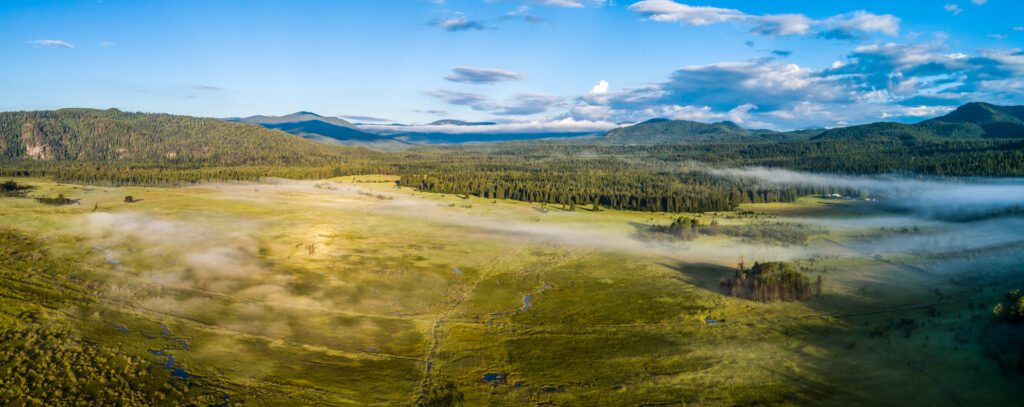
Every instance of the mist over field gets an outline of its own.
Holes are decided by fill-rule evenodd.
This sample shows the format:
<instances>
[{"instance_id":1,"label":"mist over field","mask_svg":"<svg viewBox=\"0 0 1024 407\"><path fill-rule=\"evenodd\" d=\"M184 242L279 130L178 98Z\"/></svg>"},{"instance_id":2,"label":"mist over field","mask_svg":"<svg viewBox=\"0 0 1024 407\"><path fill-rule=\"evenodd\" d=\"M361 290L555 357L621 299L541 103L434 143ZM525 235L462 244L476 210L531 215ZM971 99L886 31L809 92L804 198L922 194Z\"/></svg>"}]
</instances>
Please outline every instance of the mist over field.
<instances>
[{"instance_id":1,"label":"mist over field","mask_svg":"<svg viewBox=\"0 0 1024 407\"><path fill-rule=\"evenodd\" d=\"M806 185L824 187L843 188L855 191L860 195L852 198L876 197L888 208L927 218L950 219L968 218L987 215L1002 209L1019 208L1024 204L1024 178L950 177L946 178L903 176L895 175L854 177L826 174L800 172L782 169L755 167L738 169L713 169L708 172L721 176L754 179L765 185Z\"/></svg>"}]
</instances>

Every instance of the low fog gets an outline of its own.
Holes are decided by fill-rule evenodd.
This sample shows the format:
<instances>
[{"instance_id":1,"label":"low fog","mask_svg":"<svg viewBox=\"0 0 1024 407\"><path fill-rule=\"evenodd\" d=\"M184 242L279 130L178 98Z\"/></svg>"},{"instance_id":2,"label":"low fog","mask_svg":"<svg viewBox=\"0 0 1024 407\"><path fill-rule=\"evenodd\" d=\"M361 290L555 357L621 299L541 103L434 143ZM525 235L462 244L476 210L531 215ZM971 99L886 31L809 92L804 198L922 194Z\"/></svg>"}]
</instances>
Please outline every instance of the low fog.
<instances>
[{"instance_id":1,"label":"low fog","mask_svg":"<svg viewBox=\"0 0 1024 407\"><path fill-rule=\"evenodd\" d=\"M783 185L829 187L853 190L869 197L878 198L880 203L891 210L908 212L918 216L952 220L982 217L1003 209L1024 206L1024 178L983 178L979 177L959 178L927 178L890 175L873 177L852 177L790 171L790 170L757 167L742 169L721 169L707 170L711 173L727 177L754 179L765 185Z\"/></svg>"}]
</instances>

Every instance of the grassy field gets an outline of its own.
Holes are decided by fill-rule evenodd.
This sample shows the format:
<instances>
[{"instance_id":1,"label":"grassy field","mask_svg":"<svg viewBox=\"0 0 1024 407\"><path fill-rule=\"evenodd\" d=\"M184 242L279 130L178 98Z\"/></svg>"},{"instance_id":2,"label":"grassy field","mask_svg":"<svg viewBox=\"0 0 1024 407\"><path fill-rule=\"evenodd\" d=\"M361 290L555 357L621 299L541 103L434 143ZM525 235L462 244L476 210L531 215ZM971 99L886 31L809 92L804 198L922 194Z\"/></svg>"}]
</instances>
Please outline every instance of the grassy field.
<instances>
[{"instance_id":1,"label":"grassy field","mask_svg":"<svg viewBox=\"0 0 1024 407\"><path fill-rule=\"evenodd\" d=\"M466 405L924 405L1012 405L1024 395L1019 376L1003 375L996 363L984 357L978 339L1003 291L1021 287L1019 244L935 254L924 249L887 251L878 242L910 242L944 232L941 224L889 219L865 202L803 198L792 204L745 205L736 212L691 215L706 223L715 218L723 225L796 222L821 231L798 247L712 235L685 242L643 242L634 237L639 229L671 222L678 214L585 210L398 189L391 178L366 176L307 182L279 181L205 185L187 188L119 188L60 184L45 179L22 179L30 197L66 196L76 202L56 207L25 198L0 197L0 330L0 404L87 404L116 399L139 405L430 405L445 393L460 395ZM718 294L719 278L733 274L740 254L746 262L791 260L810 278L824 278L824 295L803 302L759 303Z\"/></svg>"}]
</instances>

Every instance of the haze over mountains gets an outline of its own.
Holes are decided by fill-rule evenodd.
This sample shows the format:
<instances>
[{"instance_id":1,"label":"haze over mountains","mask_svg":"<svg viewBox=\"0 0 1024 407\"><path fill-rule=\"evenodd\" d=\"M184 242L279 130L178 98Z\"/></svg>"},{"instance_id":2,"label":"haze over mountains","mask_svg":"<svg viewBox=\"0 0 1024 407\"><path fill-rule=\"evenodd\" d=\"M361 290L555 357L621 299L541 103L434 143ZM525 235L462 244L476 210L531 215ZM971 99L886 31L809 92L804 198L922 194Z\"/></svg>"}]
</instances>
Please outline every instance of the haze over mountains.
<instances>
[{"instance_id":1,"label":"haze over mountains","mask_svg":"<svg viewBox=\"0 0 1024 407\"><path fill-rule=\"evenodd\" d=\"M404 148L415 145L450 144L545 139L569 139L573 142L609 145L651 145L673 143L712 143L796 141L840 138L873 139L1011 138L1024 136L1024 106L1000 106L983 103L968 103L946 115L913 124L882 122L840 128L785 131L744 128L732 122L705 123L683 120L653 119L640 123L618 127L605 132L509 132L495 131L499 123L491 122L469 122L451 119L440 120L421 126L390 125L386 128L356 125L339 118L322 116L309 112L299 112L283 116L254 116L243 118L229 118L224 120L255 124L270 128L280 130L322 143L367 147L384 150Z\"/></svg>"},{"instance_id":2,"label":"haze over mountains","mask_svg":"<svg viewBox=\"0 0 1024 407\"><path fill-rule=\"evenodd\" d=\"M224 118L228 121L256 124L269 128L280 130L322 143L352 146L362 146L382 150L400 149L415 145L444 144L453 144L576 137L597 135L601 132L547 132L509 131L499 128L497 122L470 122L452 119L439 120L423 125L413 126L398 124L392 124L385 127L373 126L359 126L337 117L328 117L305 111L301 111L283 116L268 116L260 115L241 118Z\"/></svg>"}]
</instances>

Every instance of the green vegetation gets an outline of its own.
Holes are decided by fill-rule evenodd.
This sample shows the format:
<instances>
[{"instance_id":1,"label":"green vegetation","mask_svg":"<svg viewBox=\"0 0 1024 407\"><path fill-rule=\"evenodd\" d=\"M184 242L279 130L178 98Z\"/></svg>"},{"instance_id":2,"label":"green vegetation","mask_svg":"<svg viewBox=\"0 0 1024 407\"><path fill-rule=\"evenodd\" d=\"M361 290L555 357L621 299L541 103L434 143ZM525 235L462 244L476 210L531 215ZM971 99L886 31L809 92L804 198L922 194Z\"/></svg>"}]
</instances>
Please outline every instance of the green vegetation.
<instances>
[{"instance_id":1,"label":"green vegetation","mask_svg":"<svg viewBox=\"0 0 1024 407\"><path fill-rule=\"evenodd\" d=\"M113 109L104 111L88 109L64 109L56 111L0 112L0 159L7 163L17 160L30 160L52 162L148 164L172 166L203 164L208 165L327 165L370 153L364 149L327 146L257 126L226 122L222 120L160 114L126 113Z\"/></svg>"},{"instance_id":2,"label":"green vegetation","mask_svg":"<svg viewBox=\"0 0 1024 407\"><path fill-rule=\"evenodd\" d=\"M996 305L993 310L993 316L998 321L1017 324L1024 323L1024 296L1021 296L1019 289L1006 293L1004 301Z\"/></svg>"},{"instance_id":3,"label":"green vegetation","mask_svg":"<svg viewBox=\"0 0 1024 407\"><path fill-rule=\"evenodd\" d=\"M19 197L24 195L31 187L23 185L19 185L16 181L8 180L0 184L0 196L7 197Z\"/></svg>"},{"instance_id":4,"label":"green vegetation","mask_svg":"<svg viewBox=\"0 0 1024 407\"><path fill-rule=\"evenodd\" d=\"M633 235L639 225L670 225L683 216L704 225L757 227L770 209L792 208L802 219L827 208L829 218L866 207L802 198L791 204L746 204L743 213L669 215L580 206L572 212L553 206L449 194L443 196L394 187L395 176L365 176L306 182L229 183L182 188L77 186L39 179L18 179L40 196L73 195L81 205L48 206L30 199L0 198L0 225L7 225L0 244L0 368L12 368L0 396L33 404L113 404L122 399L169 405L232 405L491 405L795 404L799 405L908 404L1005 404L1022 396L1014 376L998 374L1003 363L1013 372L1010 348L996 348L1007 362L985 360L979 339L989 324L992 306L967 308L965 302L988 303L990 287L1008 287L1013 277L992 272L956 282L889 264L893 259L830 254L843 248L819 238L798 247L744 245L743 238L721 234L685 241L638 242ZM760 302L719 294L721 277L734 276L737 250L750 258L783 257L809 281L812 294L821 275L823 295L811 301ZM837 241L879 230L866 227L848 231L822 230ZM127 195L146 199L132 206L122 204ZM773 223L799 222L776 214ZM46 382L30 387L37 374Z\"/></svg>"},{"instance_id":5,"label":"green vegetation","mask_svg":"<svg viewBox=\"0 0 1024 407\"><path fill-rule=\"evenodd\" d=\"M706 225L697 218L683 217L678 218L668 225L657 225L639 230L637 234L641 240L660 240L667 238L686 241L695 239L700 236L727 236L739 238L745 242L750 242L787 245L804 245L812 235L825 233L823 230L815 229L799 223L790 223L750 220L736 224L723 225L714 217Z\"/></svg>"},{"instance_id":6,"label":"green vegetation","mask_svg":"<svg viewBox=\"0 0 1024 407\"><path fill-rule=\"evenodd\" d=\"M215 400L212 396L174 377L147 353L123 349L118 342L95 336L81 336L81 332L90 327L79 320L83 315L73 313L76 306L80 312L94 308L102 298L95 297L104 283L86 278L87 274L74 259L57 258L47 251L42 242L15 230L0 226L0 404L11 406L49 405L76 406L120 404L136 406L149 405L178 405ZM192 384L209 385L198 377Z\"/></svg>"},{"instance_id":7,"label":"green vegetation","mask_svg":"<svg viewBox=\"0 0 1024 407\"><path fill-rule=\"evenodd\" d=\"M58 194L57 196L53 197L36 197L35 200L40 203L50 205L59 206L64 205L68 205L76 201L67 198L62 194Z\"/></svg>"},{"instance_id":8,"label":"green vegetation","mask_svg":"<svg viewBox=\"0 0 1024 407\"><path fill-rule=\"evenodd\" d=\"M772 262L755 263L750 269L739 269L733 277L723 277L719 284L722 294L764 302L803 300L822 293L822 281L820 275L812 287L810 279L802 274L790 262Z\"/></svg>"},{"instance_id":9,"label":"green vegetation","mask_svg":"<svg viewBox=\"0 0 1024 407\"><path fill-rule=\"evenodd\" d=\"M1019 241L968 249L887 251L863 249L874 241L944 242L963 225L935 222L888 224L892 215L865 201L823 201L806 195L859 192L807 186L765 186L755 180L718 177L704 163L728 167L755 165L850 174L909 173L1024 176L1024 146L1020 139L954 133L949 137L885 135L881 137L838 136L807 140L811 132L780 142L771 139L728 142L710 133L699 143L647 145L588 145L565 141L417 148L388 153L320 145L256 126L176 116L74 109L0 114L0 175L21 177L0 187L0 404L93 405L99 404L230 405L877 405L881 404L1002 405L1022 399L1020 331L1020 317L1020 295L1009 296L992 312L993 296L1020 282L1010 269L1020 264ZM733 267L736 255L776 261ZM270 177L318 180L209 183L203 181L256 180ZM743 132L721 122L714 132ZM878 223L856 224L861 217L877 217ZM932 123L912 129L956 127ZM1014 207L997 216L1016 216Z\"/></svg>"}]
</instances>

